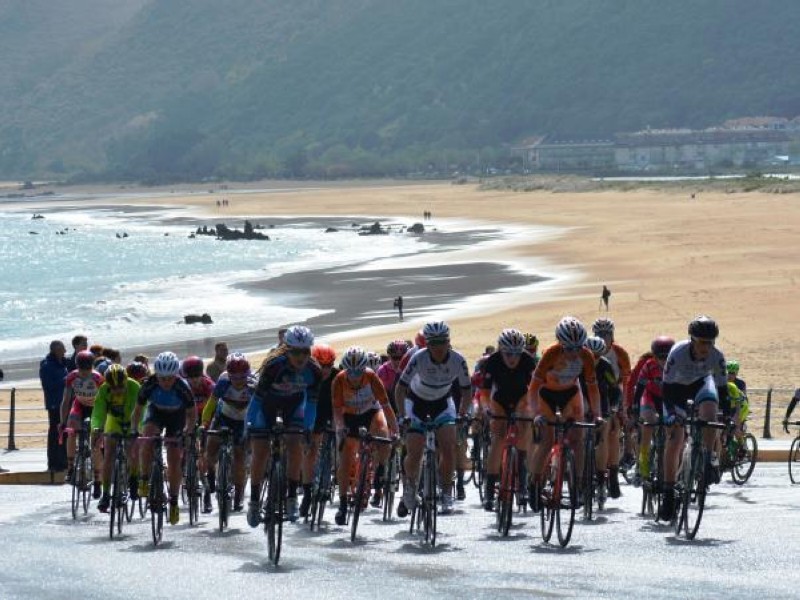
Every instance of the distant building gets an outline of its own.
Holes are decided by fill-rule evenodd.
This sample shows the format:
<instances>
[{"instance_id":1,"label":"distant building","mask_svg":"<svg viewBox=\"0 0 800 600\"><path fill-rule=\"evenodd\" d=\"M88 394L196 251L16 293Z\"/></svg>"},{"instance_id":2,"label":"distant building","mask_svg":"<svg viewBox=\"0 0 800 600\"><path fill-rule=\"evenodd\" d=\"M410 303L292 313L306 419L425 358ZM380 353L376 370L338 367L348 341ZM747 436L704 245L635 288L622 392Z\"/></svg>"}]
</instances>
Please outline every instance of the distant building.
<instances>
[{"instance_id":1,"label":"distant building","mask_svg":"<svg viewBox=\"0 0 800 600\"><path fill-rule=\"evenodd\" d=\"M605 170L614 168L615 154L615 144L613 139L570 139L553 136L545 136L532 143L512 148L512 155L523 156L523 167L527 170L540 171L586 171L591 172Z\"/></svg>"}]
</instances>

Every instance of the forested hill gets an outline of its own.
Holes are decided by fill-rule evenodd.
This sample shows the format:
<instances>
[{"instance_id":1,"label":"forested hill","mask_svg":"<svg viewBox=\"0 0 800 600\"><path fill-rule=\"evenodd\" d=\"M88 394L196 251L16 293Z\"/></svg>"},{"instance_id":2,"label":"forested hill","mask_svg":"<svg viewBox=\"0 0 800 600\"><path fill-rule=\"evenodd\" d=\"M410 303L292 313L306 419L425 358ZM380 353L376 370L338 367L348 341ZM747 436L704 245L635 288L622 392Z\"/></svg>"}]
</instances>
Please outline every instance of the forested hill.
<instances>
[{"instance_id":1,"label":"forested hill","mask_svg":"<svg viewBox=\"0 0 800 600\"><path fill-rule=\"evenodd\" d=\"M603 134L646 127L707 126L731 117L766 114L792 117L800 114L800 43L800 3L741 0L410 0L103 0L5 0L0 9L0 176L36 176L96 172L107 176L159 179L229 176L388 174L419 168L446 155L499 152L503 145L536 133Z\"/></svg>"}]
</instances>

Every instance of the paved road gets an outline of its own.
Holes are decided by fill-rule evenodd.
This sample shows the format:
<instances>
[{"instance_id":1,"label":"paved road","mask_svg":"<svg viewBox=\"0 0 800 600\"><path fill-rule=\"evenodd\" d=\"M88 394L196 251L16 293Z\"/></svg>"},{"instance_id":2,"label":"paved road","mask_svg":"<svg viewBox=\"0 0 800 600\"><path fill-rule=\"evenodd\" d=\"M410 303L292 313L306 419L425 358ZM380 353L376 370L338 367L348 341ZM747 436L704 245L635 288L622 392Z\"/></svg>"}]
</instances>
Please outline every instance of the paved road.
<instances>
[{"instance_id":1,"label":"paved road","mask_svg":"<svg viewBox=\"0 0 800 600\"><path fill-rule=\"evenodd\" d=\"M800 577L800 486L790 486L784 465L759 464L749 485L740 489L727 482L713 489L697 540L689 542L674 537L672 530L638 517L639 491L623 485L623 494L595 523L577 523L570 547L563 549L542 543L536 516L518 517L511 536L501 540L493 529L493 517L479 509L474 488L456 515L440 518L440 545L431 551L407 532L407 521L383 524L374 508L361 521L359 542L351 544L348 531L331 524L321 533L310 533L305 526L288 525L280 567L268 566L263 531L248 529L243 515L233 516L230 530L222 534L215 530L216 519L203 516L200 526L189 528L185 511L180 525L166 528L163 546L153 549L148 522L133 521L121 539L108 540L108 518L91 507L88 516L73 523L65 487L0 486L0 598L197 598L249 597L354 598L365 597L414 598L449 595L468 598L579 597L614 597L685 598L691 594L706 598L796 598Z\"/></svg>"}]
</instances>

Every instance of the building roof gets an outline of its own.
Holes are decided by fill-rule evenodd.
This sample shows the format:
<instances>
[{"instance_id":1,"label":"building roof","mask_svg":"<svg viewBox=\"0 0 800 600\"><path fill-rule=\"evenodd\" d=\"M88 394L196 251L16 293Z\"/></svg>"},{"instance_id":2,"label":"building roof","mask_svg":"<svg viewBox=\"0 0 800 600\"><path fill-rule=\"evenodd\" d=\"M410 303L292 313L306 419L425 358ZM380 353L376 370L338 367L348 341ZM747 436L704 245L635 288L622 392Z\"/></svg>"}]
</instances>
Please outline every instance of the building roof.
<instances>
[{"instance_id":1,"label":"building roof","mask_svg":"<svg viewBox=\"0 0 800 600\"><path fill-rule=\"evenodd\" d=\"M699 131L682 130L662 131L645 131L633 133L622 133L615 136L617 146L623 147L642 146L669 146L693 144L697 145L708 144L752 143L761 142L777 143L789 141L789 136L783 131L752 129L710 129Z\"/></svg>"}]
</instances>

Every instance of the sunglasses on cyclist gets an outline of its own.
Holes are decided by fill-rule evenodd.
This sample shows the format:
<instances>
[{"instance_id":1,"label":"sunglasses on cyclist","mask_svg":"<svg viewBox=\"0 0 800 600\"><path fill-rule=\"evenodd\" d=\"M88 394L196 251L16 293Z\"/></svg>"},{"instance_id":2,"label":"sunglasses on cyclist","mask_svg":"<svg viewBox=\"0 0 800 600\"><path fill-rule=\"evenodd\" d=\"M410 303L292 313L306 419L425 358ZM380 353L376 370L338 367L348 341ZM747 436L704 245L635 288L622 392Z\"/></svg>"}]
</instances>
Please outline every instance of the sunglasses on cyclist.
<instances>
[{"instance_id":1,"label":"sunglasses on cyclist","mask_svg":"<svg viewBox=\"0 0 800 600\"><path fill-rule=\"evenodd\" d=\"M350 377L356 378L360 377L365 373L364 369L360 369L354 370L348 369L346 374Z\"/></svg>"}]
</instances>

